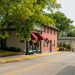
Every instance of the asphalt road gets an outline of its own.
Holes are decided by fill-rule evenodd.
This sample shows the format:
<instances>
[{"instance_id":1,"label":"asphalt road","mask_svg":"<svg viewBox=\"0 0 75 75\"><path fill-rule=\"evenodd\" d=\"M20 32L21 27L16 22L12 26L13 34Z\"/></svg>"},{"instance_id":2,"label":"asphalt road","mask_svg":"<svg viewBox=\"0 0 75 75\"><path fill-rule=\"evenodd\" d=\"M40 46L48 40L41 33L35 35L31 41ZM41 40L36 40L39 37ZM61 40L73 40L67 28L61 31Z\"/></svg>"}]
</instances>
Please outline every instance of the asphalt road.
<instances>
[{"instance_id":1,"label":"asphalt road","mask_svg":"<svg viewBox=\"0 0 75 75\"><path fill-rule=\"evenodd\" d=\"M23 59L23 61L8 63L0 64L0 75L75 75L75 53L69 52L63 52L65 53L55 55L47 56L39 58L26 60L24 61Z\"/></svg>"}]
</instances>

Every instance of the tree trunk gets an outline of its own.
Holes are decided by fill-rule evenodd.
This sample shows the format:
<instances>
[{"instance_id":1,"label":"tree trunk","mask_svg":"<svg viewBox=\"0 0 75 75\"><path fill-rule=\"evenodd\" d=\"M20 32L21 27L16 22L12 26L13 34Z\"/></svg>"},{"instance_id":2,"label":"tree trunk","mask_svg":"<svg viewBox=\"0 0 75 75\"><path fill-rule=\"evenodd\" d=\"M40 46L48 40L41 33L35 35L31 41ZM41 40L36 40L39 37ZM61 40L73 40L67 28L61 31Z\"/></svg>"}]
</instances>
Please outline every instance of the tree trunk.
<instances>
[{"instance_id":1,"label":"tree trunk","mask_svg":"<svg viewBox=\"0 0 75 75\"><path fill-rule=\"evenodd\" d=\"M28 50L29 45L27 40L26 42L26 53L24 54L28 55L29 49Z\"/></svg>"}]
</instances>

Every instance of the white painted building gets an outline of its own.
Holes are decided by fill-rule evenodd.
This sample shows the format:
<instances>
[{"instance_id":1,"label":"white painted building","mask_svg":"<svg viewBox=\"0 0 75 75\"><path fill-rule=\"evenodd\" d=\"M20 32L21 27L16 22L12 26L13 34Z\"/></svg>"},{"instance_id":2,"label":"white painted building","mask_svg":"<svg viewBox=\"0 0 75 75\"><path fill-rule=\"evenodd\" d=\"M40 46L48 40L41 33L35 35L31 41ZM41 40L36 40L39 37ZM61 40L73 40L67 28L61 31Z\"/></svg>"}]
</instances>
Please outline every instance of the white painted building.
<instances>
[{"instance_id":1,"label":"white painted building","mask_svg":"<svg viewBox=\"0 0 75 75\"><path fill-rule=\"evenodd\" d=\"M59 38L58 39L58 43L62 42L60 43L70 44L72 50L73 48L75 52L75 37L61 37Z\"/></svg>"}]
</instances>

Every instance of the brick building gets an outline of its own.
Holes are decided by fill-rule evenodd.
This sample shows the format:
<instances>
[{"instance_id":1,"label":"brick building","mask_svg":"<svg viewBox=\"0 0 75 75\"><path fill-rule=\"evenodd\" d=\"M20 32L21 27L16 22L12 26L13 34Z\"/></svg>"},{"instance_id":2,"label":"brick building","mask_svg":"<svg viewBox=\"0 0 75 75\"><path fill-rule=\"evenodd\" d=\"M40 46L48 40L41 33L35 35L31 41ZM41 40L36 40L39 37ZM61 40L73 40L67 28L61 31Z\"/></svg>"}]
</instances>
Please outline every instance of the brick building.
<instances>
[{"instance_id":1,"label":"brick building","mask_svg":"<svg viewBox=\"0 0 75 75\"><path fill-rule=\"evenodd\" d=\"M42 30L43 32L42 32L42 36L44 36L46 38L46 40L42 40L42 46L41 45L42 49L44 52L53 52L53 51L56 51L56 48L57 48L57 37L58 37L58 30L55 28L54 27L49 27L49 26L42 26ZM46 41L47 40L47 41Z\"/></svg>"}]
</instances>

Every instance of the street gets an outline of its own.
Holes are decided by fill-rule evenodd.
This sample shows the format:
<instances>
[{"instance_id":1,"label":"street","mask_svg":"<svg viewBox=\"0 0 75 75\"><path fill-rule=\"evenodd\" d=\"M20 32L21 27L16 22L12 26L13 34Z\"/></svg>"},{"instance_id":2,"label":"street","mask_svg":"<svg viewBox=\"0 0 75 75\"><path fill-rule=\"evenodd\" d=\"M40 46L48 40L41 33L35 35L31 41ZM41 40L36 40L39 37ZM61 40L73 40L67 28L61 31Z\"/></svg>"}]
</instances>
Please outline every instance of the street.
<instances>
[{"instance_id":1,"label":"street","mask_svg":"<svg viewBox=\"0 0 75 75\"><path fill-rule=\"evenodd\" d=\"M64 52L60 54L50 55L52 56L47 56L39 58L30 59L26 60L22 60L18 62L15 61L15 62L8 63L0 64L0 75L75 75L75 53L69 52Z\"/></svg>"}]
</instances>

